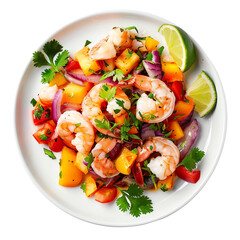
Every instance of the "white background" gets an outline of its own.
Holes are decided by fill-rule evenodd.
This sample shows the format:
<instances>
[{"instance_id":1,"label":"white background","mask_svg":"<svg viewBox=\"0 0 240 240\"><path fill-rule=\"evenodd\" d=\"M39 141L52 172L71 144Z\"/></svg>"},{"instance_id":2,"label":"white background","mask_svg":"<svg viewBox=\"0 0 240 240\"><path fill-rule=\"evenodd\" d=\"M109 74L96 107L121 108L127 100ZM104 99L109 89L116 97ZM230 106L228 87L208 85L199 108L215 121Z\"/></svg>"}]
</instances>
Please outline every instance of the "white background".
<instances>
[{"instance_id":1,"label":"white background","mask_svg":"<svg viewBox=\"0 0 240 240\"><path fill-rule=\"evenodd\" d=\"M0 47L1 86L0 95L0 137L1 160L0 169L0 221L0 239L70 239L74 238L79 239L84 237L90 239L121 239L125 238L144 239L156 238L161 239L216 239L222 237L229 239L237 239L239 235L239 216L240 212L239 181L240 157L239 134L239 94L240 36L239 32L240 14L237 0L219 1L181 1L177 0L165 1L131 1L127 0L117 1L73 1L44 1L4 1L1 5L0 24L1 28ZM21 77L34 51L51 35L64 26L82 17L102 11L108 11L113 10L137 10L155 14L167 19L181 27L197 41L207 54L214 64L220 76L226 95L228 107L228 130L224 148L218 165L212 176L204 188L193 200L180 210L165 219L137 227L120 228L106 227L91 224L77 219L60 210L41 194L32 182L23 165L16 141L14 119L15 98Z\"/></svg>"}]
</instances>

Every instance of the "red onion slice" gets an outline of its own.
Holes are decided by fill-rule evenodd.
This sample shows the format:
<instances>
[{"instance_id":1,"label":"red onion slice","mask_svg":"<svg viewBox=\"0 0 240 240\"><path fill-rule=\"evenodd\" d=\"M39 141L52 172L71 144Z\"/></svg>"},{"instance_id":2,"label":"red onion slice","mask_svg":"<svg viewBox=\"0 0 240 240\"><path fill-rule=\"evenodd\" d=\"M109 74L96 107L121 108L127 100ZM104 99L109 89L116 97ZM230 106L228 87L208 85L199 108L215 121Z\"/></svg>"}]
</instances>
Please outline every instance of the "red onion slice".
<instances>
[{"instance_id":1,"label":"red onion slice","mask_svg":"<svg viewBox=\"0 0 240 240\"><path fill-rule=\"evenodd\" d=\"M75 110L76 111L80 111L81 109L81 104L72 103L68 102L64 102L61 107L61 113L63 113L67 111Z\"/></svg>"},{"instance_id":2,"label":"red onion slice","mask_svg":"<svg viewBox=\"0 0 240 240\"><path fill-rule=\"evenodd\" d=\"M150 129L150 124L144 124L141 131L141 137L143 141L148 138L156 136L155 135L155 133L153 129Z\"/></svg>"},{"instance_id":3,"label":"red onion slice","mask_svg":"<svg viewBox=\"0 0 240 240\"><path fill-rule=\"evenodd\" d=\"M57 123L58 120L61 114L61 103L63 95L62 91L60 88L56 93L53 100L52 105L52 116L55 123Z\"/></svg>"},{"instance_id":4,"label":"red onion slice","mask_svg":"<svg viewBox=\"0 0 240 240\"><path fill-rule=\"evenodd\" d=\"M72 72L68 72L68 76L69 75L74 78L76 79L84 82L85 81L95 83L109 83L114 85L118 85L118 82L113 81L112 77L109 77L101 81L100 82L100 77L101 79L102 75L95 75L85 76L83 72L81 71L83 70L77 69L75 70L70 71Z\"/></svg>"},{"instance_id":5,"label":"red onion slice","mask_svg":"<svg viewBox=\"0 0 240 240\"><path fill-rule=\"evenodd\" d=\"M153 51L152 52L153 57L152 60L154 63L160 63L160 59L159 52L158 50L155 50Z\"/></svg>"},{"instance_id":6,"label":"red onion slice","mask_svg":"<svg viewBox=\"0 0 240 240\"><path fill-rule=\"evenodd\" d=\"M199 127L198 123L196 119L194 119L184 130L184 137L180 140L178 141L176 145L177 145L180 152L180 161L182 161L189 152L191 148L192 148L196 141L198 136L199 131Z\"/></svg>"},{"instance_id":7,"label":"red onion slice","mask_svg":"<svg viewBox=\"0 0 240 240\"><path fill-rule=\"evenodd\" d=\"M66 79L70 82L81 86L85 86L83 82L82 81L71 76L67 73L66 74L66 71L64 75Z\"/></svg>"}]
</instances>

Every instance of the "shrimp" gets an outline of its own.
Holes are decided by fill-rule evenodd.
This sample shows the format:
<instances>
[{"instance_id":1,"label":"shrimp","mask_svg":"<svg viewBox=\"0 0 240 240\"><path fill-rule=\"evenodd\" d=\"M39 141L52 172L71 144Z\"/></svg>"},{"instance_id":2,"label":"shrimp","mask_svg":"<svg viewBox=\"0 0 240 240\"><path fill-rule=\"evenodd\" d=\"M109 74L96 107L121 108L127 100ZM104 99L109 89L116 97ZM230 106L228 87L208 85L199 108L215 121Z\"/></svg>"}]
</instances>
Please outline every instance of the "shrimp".
<instances>
[{"instance_id":1,"label":"shrimp","mask_svg":"<svg viewBox=\"0 0 240 240\"><path fill-rule=\"evenodd\" d=\"M175 104L175 98L174 94L167 86L164 82L158 79L154 79L146 76L140 75L134 75L135 79L134 86L144 91L151 92L152 96L151 98L144 93L141 96L138 100L136 106L136 115L137 119L145 122L154 123L161 122L169 117L173 113Z\"/></svg>"},{"instance_id":2,"label":"shrimp","mask_svg":"<svg viewBox=\"0 0 240 240\"><path fill-rule=\"evenodd\" d=\"M107 102L104 98L100 97L101 92L104 87L104 86L111 87L113 87L112 86L102 83L94 86L88 93L85 97L82 103L82 114L89 119L95 128L100 132L106 135L113 137L119 137L120 135L120 130L115 128L114 132L113 132L108 129L101 128L96 125L99 125L95 122L98 121L103 122L105 118L107 121L107 119L104 113L102 112L101 107L105 104L107 103ZM125 110L117 104L117 99L123 101L123 105L125 109L130 109L131 105L131 103L128 97L123 91L120 87L116 87L116 93L114 97L109 101L106 110L115 118L120 116L125 113Z\"/></svg>"},{"instance_id":3,"label":"shrimp","mask_svg":"<svg viewBox=\"0 0 240 240\"><path fill-rule=\"evenodd\" d=\"M114 165L114 163L105 155L109 152L114 148L116 144L116 143L120 140L107 138L107 139L104 138L98 142L93 149L92 152L94 159L94 160L91 165L96 174L103 178L109 177L113 177L119 174L119 172Z\"/></svg>"},{"instance_id":4,"label":"shrimp","mask_svg":"<svg viewBox=\"0 0 240 240\"><path fill-rule=\"evenodd\" d=\"M172 174L175 170L180 158L180 153L176 145L171 141L167 139L160 137L154 137L147 139L143 146L143 148L139 152L136 160L137 162L141 162L147 159L152 153L157 152L161 154L161 156L157 156L156 158L151 158L150 161L147 166L150 168L151 172L155 174L160 180L164 180L165 179Z\"/></svg>"},{"instance_id":5,"label":"shrimp","mask_svg":"<svg viewBox=\"0 0 240 240\"><path fill-rule=\"evenodd\" d=\"M116 57L116 53L117 53L113 43L105 38L106 39L103 39L99 42L89 51L89 55L92 60L97 60L110 59Z\"/></svg>"},{"instance_id":6,"label":"shrimp","mask_svg":"<svg viewBox=\"0 0 240 240\"><path fill-rule=\"evenodd\" d=\"M73 110L71 111L67 111L62 114L59 119L57 123L56 131L58 134L64 141L68 146L72 148L76 148L77 150L78 151L84 154L88 154L93 146L95 137L95 133L92 124L88 121L89 120L84 118L80 112Z\"/></svg>"},{"instance_id":7,"label":"shrimp","mask_svg":"<svg viewBox=\"0 0 240 240\"><path fill-rule=\"evenodd\" d=\"M50 88L48 84L44 84L41 88L39 94L39 100L44 104L49 106L52 105L52 102L55 95L58 90L58 89L57 85L54 85L51 87Z\"/></svg>"},{"instance_id":8,"label":"shrimp","mask_svg":"<svg viewBox=\"0 0 240 240\"><path fill-rule=\"evenodd\" d=\"M110 59L116 57L116 54L126 49L127 48L131 48L134 35L131 31L126 30L118 28L113 28L107 37L103 39L99 42L89 51L89 55L92 60L99 60Z\"/></svg>"}]
</instances>

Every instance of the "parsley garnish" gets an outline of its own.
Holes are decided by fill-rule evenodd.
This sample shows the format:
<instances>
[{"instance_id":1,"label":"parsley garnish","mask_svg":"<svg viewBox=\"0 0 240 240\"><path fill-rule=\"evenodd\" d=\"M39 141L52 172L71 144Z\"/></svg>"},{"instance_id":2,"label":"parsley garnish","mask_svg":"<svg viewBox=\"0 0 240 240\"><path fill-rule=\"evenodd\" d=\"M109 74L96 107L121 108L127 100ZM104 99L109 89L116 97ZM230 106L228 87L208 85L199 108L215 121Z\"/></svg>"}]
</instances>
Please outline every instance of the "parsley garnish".
<instances>
[{"instance_id":1,"label":"parsley garnish","mask_svg":"<svg viewBox=\"0 0 240 240\"><path fill-rule=\"evenodd\" d=\"M200 161L203 157L205 155L204 151L199 150L197 147L191 149L189 154L184 158L182 162L177 165L177 167L182 165L186 167L186 169L190 171L191 173L193 169L196 168L196 163Z\"/></svg>"},{"instance_id":2,"label":"parsley garnish","mask_svg":"<svg viewBox=\"0 0 240 240\"><path fill-rule=\"evenodd\" d=\"M137 139L141 140L138 136L134 134L130 134L128 133L130 129L135 125L131 124L130 123L129 118L125 118L124 120L124 124L122 125L120 130L121 132L121 141L129 141L131 137L131 139Z\"/></svg>"},{"instance_id":3,"label":"parsley garnish","mask_svg":"<svg viewBox=\"0 0 240 240\"><path fill-rule=\"evenodd\" d=\"M160 189L164 192L168 191L168 187L167 189L166 184L161 184L161 185Z\"/></svg>"},{"instance_id":4,"label":"parsley garnish","mask_svg":"<svg viewBox=\"0 0 240 240\"><path fill-rule=\"evenodd\" d=\"M83 182L80 187L83 191L85 194L86 190L86 182Z\"/></svg>"},{"instance_id":5,"label":"parsley garnish","mask_svg":"<svg viewBox=\"0 0 240 240\"><path fill-rule=\"evenodd\" d=\"M112 127L111 126L109 121L104 117L102 121L103 122L99 121L101 120L95 119L96 127L102 128L108 130L112 132L114 132L114 128L115 128L122 123L114 123Z\"/></svg>"},{"instance_id":6,"label":"parsley garnish","mask_svg":"<svg viewBox=\"0 0 240 240\"><path fill-rule=\"evenodd\" d=\"M84 47L88 46L90 43L91 45L91 41L87 40L86 41Z\"/></svg>"},{"instance_id":7,"label":"parsley garnish","mask_svg":"<svg viewBox=\"0 0 240 240\"><path fill-rule=\"evenodd\" d=\"M132 30L132 29L136 30L137 34L138 33L138 29L134 26L129 27L125 28L125 30Z\"/></svg>"},{"instance_id":8,"label":"parsley garnish","mask_svg":"<svg viewBox=\"0 0 240 240\"><path fill-rule=\"evenodd\" d=\"M184 116L186 114L182 114L182 115L175 116L173 119L173 121L180 117Z\"/></svg>"},{"instance_id":9,"label":"parsley garnish","mask_svg":"<svg viewBox=\"0 0 240 240\"><path fill-rule=\"evenodd\" d=\"M116 203L120 210L124 212L129 211L130 214L135 217L139 217L141 214L145 214L149 213L153 211L152 202L147 196L143 195L143 189L139 186L136 184L131 184L128 188L127 190L123 190L117 186L120 191L121 191L122 195L122 196L117 199Z\"/></svg>"},{"instance_id":10,"label":"parsley garnish","mask_svg":"<svg viewBox=\"0 0 240 240\"><path fill-rule=\"evenodd\" d=\"M74 125L77 127L81 126L81 123L79 123Z\"/></svg>"},{"instance_id":11,"label":"parsley garnish","mask_svg":"<svg viewBox=\"0 0 240 240\"><path fill-rule=\"evenodd\" d=\"M45 148L42 149L44 149L44 153L50 157L50 158L55 159L56 159L56 158L52 151Z\"/></svg>"},{"instance_id":12,"label":"parsley garnish","mask_svg":"<svg viewBox=\"0 0 240 240\"><path fill-rule=\"evenodd\" d=\"M130 51L128 48L128 54L127 52L126 56L128 59L132 56L133 52L134 51Z\"/></svg>"},{"instance_id":13,"label":"parsley garnish","mask_svg":"<svg viewBox=\"0 0 240 240\"><path fill-rule=\"evenodd\" d=\"M34 108L35 106L37 103L37 102L33 97L32 100L29 102L31 103Z\"/></svg>"},{"instance_id":14,"label":"parsley garnish","mask_svg":"<svg viewBox=\"0 0 240 240\"><path fill-rule=\"evenodd\" d=\"M101 81L109 77L113 77L113 81L119 81L123 80L125 81L131 78L133 76L129 74L127 75L129 76L125 77L125 73L121 70L119 69L115 69L115 70L108 72L107 72L104 74L102 76L99 81Z\"/></svg>"},{"instance_id":15,"label":"parsley garnish","mask_svg":"<svg viewBox=\"0 0 240 240\"><path fill-rule=\"evenodd\" d=\"M69 54L67 50L62 51L63 47L61 46L57 40L53 39L45 44L43 47L43 52L47 55L48 59L48 61L45 56L41 51L37 51L33 53L33 58L34 66L37 67L48 66L52 68L46 69L42 72L42 78L41 82L44 83L49 83L54 77L56 72L58 72L62 75L64 74L60 71L60 67L67 65ZM58 54L54 62L54 59L57 53L59 53Z\"/></svg>"},{"instance_id":16,"label":"parsley garnish","mask_svg":"<svg viewBox=\"0 0 240 240\"><path fill-rule=\"evenodd\" d=\"M157 189L157 186L155 180L155 176L156 178L155 174L152 173L150 169L147 165L148 165L148 161L146 159L144 162L144 167L142 167L142 169L148 172L151 178L154 185L155 189ZM152 147L151 145L150 148Z\"/></svg>"},{"instance_id":17,"label":"parsley garnish","mask_svg":"<svg viewBox=\"0 0 240 240\"><path fill-rule=\"evenodd\" d=\"M36 110L35 109L34 114L37 119L41 119L42 114L44 111L44 109L42 105L40 104L38 104Z\"/></svg>"},{"instance_id":18,"label":"parsley garnish","mask_svg":"<svg viewBox=\"0 0 240 240\"><path fill-rule=\"evenodd\" d=\"M111 87L107 85L103 85L101 90L99 96L103 98L108 102L113 99L116 93L117 87Z\"/></svg>"},{"instance_id":19,"label":"parsley garnish","mask_svg":"<svg viewBox=\"0 0 240 240\"><path fill-rule=\"evenodd\" d=\"M47 140L49 137L44 134L43 134L38 137L42 140Z\"/></svg>"},{"instance_id":20,"label":"parsley garnish","mask_svg":"<svg viewBox=\"0 0 240 240\"><path fill-rule=\"evenodd\" d=\"M153 120L157 118L157 116L149 113L147 113L143 115L143 119L144 118L147 120Z\"/></svg>"},{"instance_id":21,"label":"parsley garnish","mask_svg":"<svg viewBox=\"0 0 240 240\"><path fill-rule=\"evenodd\" d=\"M89 153L87 157L84 158L84 161L88 163L87 167L88 171L94 159L92 153Z\"/></svg>"},{"instance_id":22,"label":"parsley garnish","mask_svg":"<svg viewBox=\"0 0 240 240\"><path fill-rule=\"evenodd\" d=\"M138 152L137 148L134 148L131 152L135 154L138 154Z\"/></svg>"}]
</instances>

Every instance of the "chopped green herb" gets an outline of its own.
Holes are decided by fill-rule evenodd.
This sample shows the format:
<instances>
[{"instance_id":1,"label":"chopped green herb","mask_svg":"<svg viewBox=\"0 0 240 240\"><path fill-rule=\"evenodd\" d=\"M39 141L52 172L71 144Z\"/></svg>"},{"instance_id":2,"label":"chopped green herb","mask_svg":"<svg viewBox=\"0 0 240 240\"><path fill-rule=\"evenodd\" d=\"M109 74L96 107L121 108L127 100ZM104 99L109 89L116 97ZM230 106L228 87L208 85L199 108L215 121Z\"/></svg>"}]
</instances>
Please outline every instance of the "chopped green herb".
<instances>
[{"instance_id":1,"label":"chopped green herb","mask_svg":"<svg viewBox=\"0 0 240 240\"><path fill-rule=\"evenodd\" d=\"M101 120L95 119L96 127L97 127L109 130L109 131L114 132L114 128L115 128L122 123L114 123L112 127L110 126L110 122L104 117L102 121L103 122L99 121Z\"/></svg>"},{"instance_id":2,"label":"chopped green herb","mask_svg":"<svg viewBox=\"0 0 240 240\"><path fill-rule=\"evenodd\" d=\"M35 109L34 114L37 119L41 119L42 114L44 111L44 109L42 105L40 104L38 104L36 110Z\"/></svg>"},{"instance_id":3,"label":"chopped green herb","mask_svg":"<svg viewBox=\"0 0 240 240\"><path fill-rule=\"evenodd\" d=\"M104 59L103 61L106 68L107 67L110 65L108 64L107 63Z\"/></svg>"},{"instance_id":4,"label":"chopped green herb","mask_svg":"<svg viewBox=\"0 0 240 240\"><path fill-rule=\"evenodd\" d=\"M138 152L137 148L134 148L131 152L135 154L139 153Z\"/></svg>"},{"instance_id":5,"label":"chopped green herb","mask_svg":"<svg viewBox=\"0 0 240 240\"><path fill-rule=\"evenodd\" d=\"M37 102L33 97L32 100L29 102L31 103L34 108L35 106L37 103Z\"/></svg>"},{"instance_id":6,"label":"chopped green herb","mask_svg":"<svg viewBox=\"0 0 240 240\"><path fill-rule=\"evenodd\" d=\"M50 157L50 158L55 159L56 159L56 158L52 151L45 148L42 149L44 149L44 153Z\"/></svg>"},{"instance_id":7,"label":"chopped green herb","mask_svg":"<svg viewBox=\"0 0 240 240\"><path fill-rule=\"evenodd\" d=\"M62 178L62 171L60 171L59 174L59 178Z\"/></svg>"},{"instance_id":8,"label":"chopped green herb","mask_svg":"<svg viewBox=\"0 0 240 240\"><path fill-rule=\"evenodd\" d=\"M193 169L196 168L196 163L200 161L203 157L205 155L204 151L199 150L197 147L191 149L189 154L182 160L183 161L176 166L180 166L182 165L186 167L186 169L190 171L191 173Z\"/></svg>"},{"instance_id":9,"label":"chopped green herb","mask_svg":"<svg viewBox=\"0 0 240 240\"><path fill-rule=\"evenodd\" d=\"M86 182L83 182L80 187L83 191L85 194L86 190Z\"/></svg>"},{"instance_id":10,"label":"chopped green herb","mask_svg":"<svg viewBox=\"0 0 240 240\"><path fill-rule=\"evenodd\" d=\"M79 123L74 125L77 127L81 126L81 123Z\"/></svg>"},{"instance_id":11,"label":"chopped green herb","mask_svg":"<svg viewBox=\"0 0 240 240\"><path fill-rule=\"evenodd\" d=\"M148 172L151 178L154 185L155 189L157 189L157 186L155 181L156 175L152 173L150 169L147 165L148 165L148 161L146 159L144 162L144 167L142 167L142 169ZM152 147L151 145L150 147Z\"/></svg>"},{"instance_id":12,"label":"chopped green herb","mask_svg":"<svg viewBox=\"0 0 240 240\"><path fill-rule=\"evenodd\" d=\"M186 114L182 114L182 115L175 116L173 119L173 121L179 118L180 117L184 116Z\"/></svg>"},{"instance_id":13,"label":"chopped green herb","mask_svg":"<svg viewBox=\"0 0 240 240\"><path fill-rule=\"evenodd\" d=\"M150 150L152 151L153 150L153 146L151 144L150 146Z\"/></svg>"},{"instance_id":14,"label":"chopped green herb","mask_svg":"<svg viewBox=\"0 0 240 240\"><path fill-rule=\"evenodd\" d=\"M116 187L121 191L122 195L122 196L117 199L116 203L120 210L124 212L129 211L130 214L135 217L139 217L141 214L145 214L149 213L153 211L152 202L147 196L143 195L143 191L139 185L135 184L131 184L128 188L127 190L123 190L117 186Z\"/></svg>"},{"instance_id":15,"label":"chopped green herb","mask_svg":"<svg viewBox=\"0 0 240 240\"><path fill-rule=\"evenodd\" d=\"M96 75L98 75L98 73L92 69L91 68L87 71L94 73Z\"/></svg>"},{"instance_id":16,"label":"chopped green herb","mask_svg":"<svg viewBox=\"0 0 240 240\"><path fill-rule=\"evenodd\" d=\"M125 30L132 30L132 29L136 30L137 34L138 33L138 29L134 26L129 27L125 28Z\"/></svg>"},{"instance_id":17,"label":"chopped green herb","mask_svg":"<svg viewBox=\"0 0 240 240\"><path fill-rule=\"evenodd\" d=\"M185 141L179 145L181 146L179 147L184 148L186 145L186 141Z\"/></svg>"},{"instance_id":18,"label":"chopped green herb","mask_svg":"<svg viewBox=\"0 0 240 240\"><path fill-rule=\"evenodd\" d=\"M126 55L127 58L129 59L132 55L134 51L132 50L131 52L128 48L128 53Z\"/></svg>"},{"instance_id":19,"label":"chopped green herb","mask_svg":"<svg viewBox=\"0 0 240 240\"><path fill-rule=\"evenodd\" d=\"M39 136L42 141L47 140L49 137L44 134L43 134Z\"/></svg>"},{"instance_id":20,"label":"chopped green herb","mask_svg":"<svg viewBox=\"0 0 240 240\"><path fill-rule=\"evenodd\" d=\"M108 72L107 72L104 74L102 76L99 81L101 81L109 77L113 77L113 81L119 81L123 80L126 81L126 78L128 78L127 80L131 78L132 77L129 73L128 75L127 77L126 76L125 78L125 73L120 69L115 69L115 70Z\"/></svg>"},{"instance_id":21,"label":"chopped green herb","mask_svg":"<svg viewBox=\"0 0 240 240\"><path fill-rule=\"evenodd\" d=\"M117 114L122 110L119 109L114 109L114 113Z\"/></svg>"},{"instance_id":22,"label":"chopped green herb","mask_svg":"<svg viewBox=\"0 0 240 240\"><path fill-rule=\"evenodd\" d=\"M63 77L63 74L60 69L60 67L62 67L66 65L68 61L69 55L68 51L66 50L62 51L63 47L61 46L57 40L53 39L45 44L43 47L43 52L47 55L48 59L49 60L46 59L44 54L40 51L37 51L33 53L33 58L34 66L37 67L47 66L51 67L49 69L45 69L42 73L42 78L41 82L44 83L49 83L54 77L56 72L60 73ZM58 54L55 60L54 62L54 59L56 55L57 54Z\"/></svg>"},{"instance_id":23,"label":"chopped green herb","mask_svg":"<svg viewBox=\"0 0 240 240\"><path fill-rule=\"evenodd\" d=\"M84 47L88 46L90 43L91 45L91 41L87 40L86 41Z\"/></svg>"},{"instance_id":24,"label":"chopped green herb","mask_svg":"<svg viewBox=\"0 0 240 240\"><path fill-rule=\"evenodd\" d=\"M89 153L87 157L84 158L84 161L88 163L87 167L88 171L94 159L92 153Z\"/></svg>"},{"instance_id":25,"label":"chopped green herb","mask_svg":"<svg viewBox=\"0 0 240 240\"><path fill-rule=\"evenodd\" d=\"M166 184L161 184L161 185L160 189L164 192L168 191L168 187L167 189Z\"/></svg>"},{"instance_id":26,"label":"chopped green herb","mask_svg":"<svg viewBox=\"0 0 240 240\"><path fill-rule=\"evenodd\" d=\"M146 37L135 36L135 39L139 41L140 40L146 40Z\"/></svg>"},{"instance_id":27,"label":"chopped green herb","mask_svg":"<svg viewBox=\"0 0 240 240\"><path fill-rule=\"evenodd\" d=\"M107 85L103 85L101 90L99 96L103 98L108 102L113 99L116 93L117 87L112 87Z\"/></svg>"},{"instance_id":28,"label":"chopped green herb","mask_svg":"<svg viewBox=\"0 0 240 240\"><path fill-rule=\"evenodd\" d=\"M153 120L157 118L157 116L149 113L147 113L142 116L147 120Z\"/></svg>"}]
</instances>

